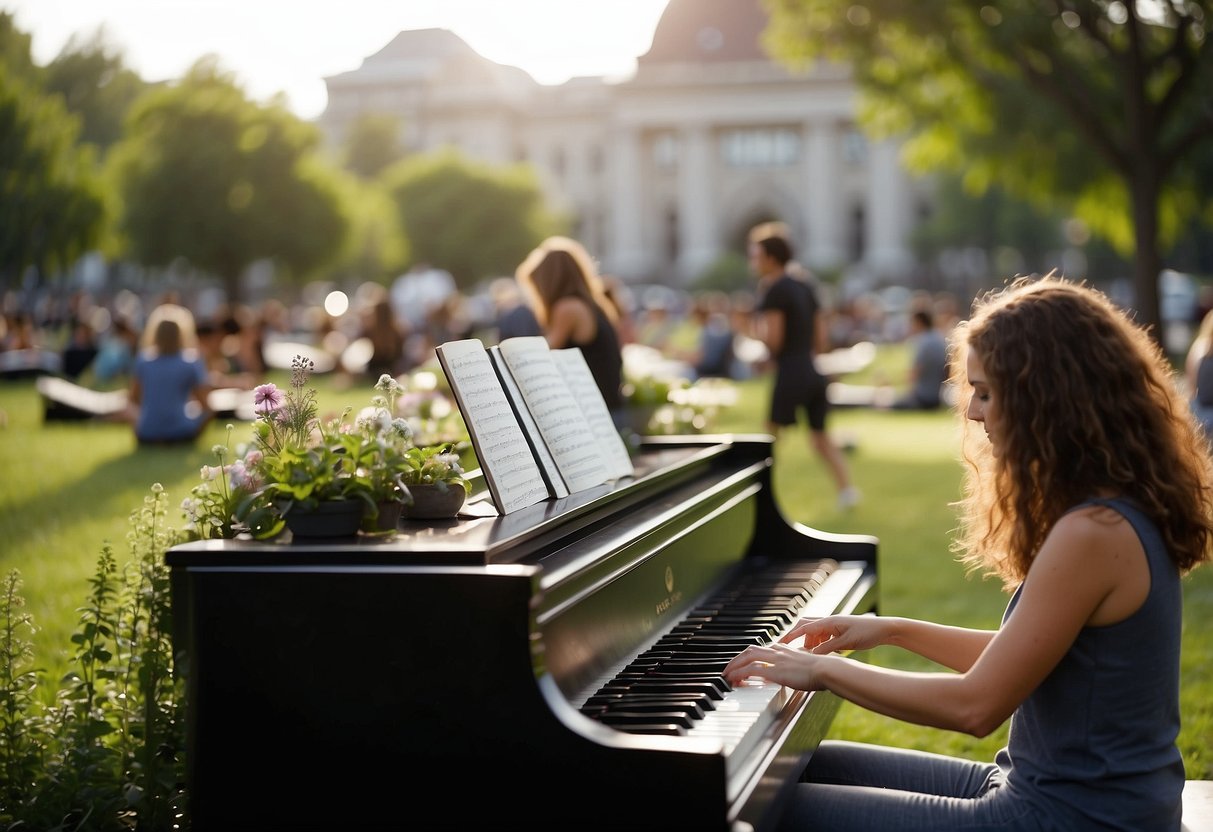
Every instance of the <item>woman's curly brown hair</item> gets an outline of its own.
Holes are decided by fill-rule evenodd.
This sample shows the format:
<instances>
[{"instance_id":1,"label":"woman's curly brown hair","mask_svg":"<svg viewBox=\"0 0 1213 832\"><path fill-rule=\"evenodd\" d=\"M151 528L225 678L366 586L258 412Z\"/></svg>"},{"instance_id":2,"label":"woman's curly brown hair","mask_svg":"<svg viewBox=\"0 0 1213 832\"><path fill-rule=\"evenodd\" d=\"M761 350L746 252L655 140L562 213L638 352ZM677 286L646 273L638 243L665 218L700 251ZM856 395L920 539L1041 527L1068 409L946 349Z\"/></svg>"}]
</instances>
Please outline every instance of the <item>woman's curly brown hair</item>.
<instances>
[{"instance_id":1,"label":"woman's curly brown hair","mask_svg":"<svg viewBox=\"0 0 1213 832\"><path fill-rule=\"evenodd\" d=\"M1033 558L1058 519L1078 503L1095 496L1121 496L1133 499L1156 524L1181 575L1209 558L1213 532L1213 465L1209 445L1181 392L1173 368L1154 339L1098 290L1050 274L1041 279L1017 278L1005 288L977 299L972 319L959 325L952 346L952 379L958 392L967 389L964 349L975 350L1000 408L1000 455L995 459L985 436L964 421L966 469L960 511L961 526L954 548L971 569L983 568L1012 588L1023 580ZM956 397L963 421L970 395Z\"/></svg>"}]
</instances>

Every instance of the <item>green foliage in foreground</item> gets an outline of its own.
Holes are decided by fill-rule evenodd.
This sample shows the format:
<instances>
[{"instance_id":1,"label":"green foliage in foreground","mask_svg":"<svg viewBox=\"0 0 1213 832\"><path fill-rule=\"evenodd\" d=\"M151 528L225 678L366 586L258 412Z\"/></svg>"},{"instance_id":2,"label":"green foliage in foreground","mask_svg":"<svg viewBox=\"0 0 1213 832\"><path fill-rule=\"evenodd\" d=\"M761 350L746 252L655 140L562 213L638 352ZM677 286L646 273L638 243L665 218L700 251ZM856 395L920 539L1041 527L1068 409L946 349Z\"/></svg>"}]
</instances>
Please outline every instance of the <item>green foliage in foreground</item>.
<instances>
[{"instance_id":1,"label":"green foliage in foreground","mask_svg":"<svg viewBox=\"0 0 1213 832\"><path fill-rule=\"evenodd\" d=\"M45 708L32 695L40 677L28 635L34 622L24 607L19 570L8 569L0 596L0 828L86 831L171 829L186 826L185 797L183 680L175 674L172 653L169 571L162 554L181 538L168 521L168 506L158 485L140 508L129 516L128 561L120 568L108 543L102 547L72 637L72 670L60 680L53 702Z\"/></svg>"},{"instance_id":2,"label":"green foliage in foreground","mask_svg":"<svg viewBox=\"0 0 1213 832\"><path fill-rule=\"evenodd\" d=\"M29 638L45 678L55 684L72 666L75 654L71 639L102 546L126 539L132 507L141 506L152 482L164 484L170 506L176 506L197 482L200 467L213 463L209 447L224 440L224 425L215 423L196 446L139 448L125 425L44 423L32 381L0 384L0 408L8 420L0 439L0 537L0 575L18 568L24 582L25 609L38 630ZM851 513L838 513L829 477L809 449L804 428L786 433L776 444L775 495L788 518L825 531L869 533L880 537L880 611L968 626L996 627L1007 599L996 583L966 576L947 549L955 519L948 504L959 496L958 439L951 415L839 410L831 416L831 431L855 448L848 454L855 478L865 501ZM1213 778L1213 756L1207 739L1213 735L1213 633L1204 624L1213 617L1213 568L1203 567L1186 580L1182 700L1184 724L1179 740L1189 778ZM987 760L1006 738L1003 730L982 740L893 721L845 704L832 730L832 736L926 749ZM722 432L760 432L769 393L766 379L742 383L737 405L720 413L713 429ZM328 390L319 378L325 403L336 411L365 399L362 390ZM872 653L874 663L907 668L924 667L897 650L883 649ZM37 693L45 701L53 701L53 690ZM891 366L888 377L900 377Z\"/></svg>"}]
</instances>

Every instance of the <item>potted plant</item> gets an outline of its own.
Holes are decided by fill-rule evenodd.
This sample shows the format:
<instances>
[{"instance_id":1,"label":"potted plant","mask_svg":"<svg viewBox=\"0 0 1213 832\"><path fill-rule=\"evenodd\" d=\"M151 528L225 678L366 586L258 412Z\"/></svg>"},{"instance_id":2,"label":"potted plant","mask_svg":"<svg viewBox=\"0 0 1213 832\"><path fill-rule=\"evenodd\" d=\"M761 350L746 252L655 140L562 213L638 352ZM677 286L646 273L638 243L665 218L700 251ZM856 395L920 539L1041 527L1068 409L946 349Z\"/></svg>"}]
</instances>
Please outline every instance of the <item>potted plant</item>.
<instances>
[{"instance_id":1,"label":"potted plant","mask_svg":"<svg viewBox=\"0 0 1213 832\"><path fill-rule=\"evenodd\" d=\"M471 485L464 476L456 442L446 442L420 447L413 444L414 433L407 420L396 414L397 402L406 391L391 375L383 374L374 388L383 395L373 398L371 407L359 414L356 424L376 441L379 452L375 470L369 472L376 487L381 510L391 512L393 500L404 515L413 518L429 518L452 517L458 512L471 489ZM379 529L395 528L394 519L388 527L382 516L377 525Z\"/></svg>"},{"instance_id":2,"label":"potted plant","mask_svg":"<svg viewBox=\"0 0 1213 832\"><path fill-rule=\"evenodd\" d=\"M394 532L402 511L412 517L446 517L455 516L472 487L465 477L454 441L420 448L413 443L414 433L408 420L396 414L397 401L405 390L391 375L381 375L370 404L351 420L349 407L339 417L323 422L317 417L316 390L306 386L314 365L298 355L293 361L290 388L284 392L271 383L258 386L254 392L255 411L253 465L263 493L296 537L349 535L361 530L372 533Z\"/></svg>"},{"instance_id":3,"label":"potted plant","mask_svg":"<svg viewBox=\"0 0 1213 832\"><path fill-rule=\"evenodd\" d=\"M255 467L265 494L296 537L349 536L358 532L365 514L377 515L376 489L370 473L376 469L379 448L364 431L349 428L345 421L349 408L341 416L323 424L317 417L316 391L306 385L315 364L297 355L292 361L290 388L284 392L271 383L258 386L254 391L254 406L258 416L254 424L254 446L262 454Z\"/></svg>"},{"instance_id":4,"label":"potted plant","mask_svg":"<svg viewBox=\"0 0 1213 832\"><path fill-rule=\"evenodd\" d=\"M227 442L213 446L212 451L219 464L202 467L200 482L180 505L186 522L183 530L187 539L231 539L246 533L255 539L269 538L281 533L283 521L264 492L257 468L263 453L256 449L249 449L242 458L237 455L230 463L233 425L227 427Z\"/></svg>"}]
</instances>

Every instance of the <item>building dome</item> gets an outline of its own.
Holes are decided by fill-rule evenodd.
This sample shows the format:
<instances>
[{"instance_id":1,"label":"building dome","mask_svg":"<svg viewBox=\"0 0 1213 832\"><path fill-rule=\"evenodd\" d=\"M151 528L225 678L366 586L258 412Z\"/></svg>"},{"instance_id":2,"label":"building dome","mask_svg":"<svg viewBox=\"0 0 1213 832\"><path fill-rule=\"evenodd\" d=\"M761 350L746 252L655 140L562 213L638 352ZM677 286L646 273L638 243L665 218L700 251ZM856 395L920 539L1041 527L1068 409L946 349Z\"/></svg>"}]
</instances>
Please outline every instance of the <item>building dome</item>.
<instances>
[{"instance_id":1,"label":"building dome","mask_svg":"<svg viewBox=\"0 0 1213 832\"><path fill-rule=\"evenodd\" d=\"M760 0L670 0L658 23L649 52L637 58L640 65L752 61L765 61L770 59L761 46L761 36L768 19Z\"/></svg>"}]
</instances>

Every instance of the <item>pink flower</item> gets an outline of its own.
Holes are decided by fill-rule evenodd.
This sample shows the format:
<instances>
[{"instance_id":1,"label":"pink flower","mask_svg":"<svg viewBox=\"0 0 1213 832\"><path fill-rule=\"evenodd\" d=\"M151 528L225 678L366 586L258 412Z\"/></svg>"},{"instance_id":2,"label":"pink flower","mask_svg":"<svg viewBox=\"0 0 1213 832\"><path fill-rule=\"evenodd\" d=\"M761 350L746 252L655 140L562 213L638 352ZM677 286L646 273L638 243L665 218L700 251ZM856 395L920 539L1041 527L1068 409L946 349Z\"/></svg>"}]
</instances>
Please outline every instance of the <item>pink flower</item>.
<instances>
[{"instance_id":1,"label":"pink flower","mask_svg":"<svg viewBox=\"0 0 1213 832\"><path fill-rule=\"evenodd\" d=\"M269 413L278 409L284 401L284 393L272 383L265 383L254 388L254 410L259 413Z\"/></svg>"}]
</instances>

